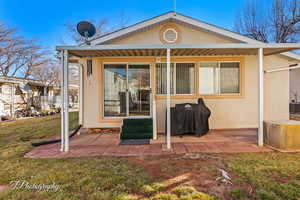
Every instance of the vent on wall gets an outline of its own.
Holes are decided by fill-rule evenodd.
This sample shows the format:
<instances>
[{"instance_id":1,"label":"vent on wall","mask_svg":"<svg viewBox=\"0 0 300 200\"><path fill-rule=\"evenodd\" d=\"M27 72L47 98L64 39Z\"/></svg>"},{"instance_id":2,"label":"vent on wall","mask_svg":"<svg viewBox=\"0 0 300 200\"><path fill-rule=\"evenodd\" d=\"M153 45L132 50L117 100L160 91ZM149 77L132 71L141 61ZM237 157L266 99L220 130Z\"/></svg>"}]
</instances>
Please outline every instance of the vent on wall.
<instances>
[{"instance_id":1,"label":"vent on wall","mask_svg":"<svg viewBox=\"0 0 300 200\"><path fill-rule=\"evenodd\" d=\"M173 43L177 41L178 35L177 31L176 30L172 28L169 28L165 30L163 34L163 37L165 41L169 43Z\"/></svg>"}]
</instances>

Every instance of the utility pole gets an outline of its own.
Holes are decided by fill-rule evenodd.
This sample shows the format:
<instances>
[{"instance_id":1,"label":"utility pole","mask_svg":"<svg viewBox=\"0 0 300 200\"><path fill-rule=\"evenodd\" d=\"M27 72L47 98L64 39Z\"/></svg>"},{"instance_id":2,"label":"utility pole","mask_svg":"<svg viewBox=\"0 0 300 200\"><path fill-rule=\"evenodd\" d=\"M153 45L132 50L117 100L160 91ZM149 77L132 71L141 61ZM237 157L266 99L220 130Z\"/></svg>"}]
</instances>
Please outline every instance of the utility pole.
<instances>
[{"instance_id":1,"label":"utility pole","mask_svg":"<svg viewBox=\"0 0 300 200\"><path fill-rule=\"evenodd\" d=\"M173 7L175 15L176 15L176 0L173 0Z\"/></svg>"}]
</instances>

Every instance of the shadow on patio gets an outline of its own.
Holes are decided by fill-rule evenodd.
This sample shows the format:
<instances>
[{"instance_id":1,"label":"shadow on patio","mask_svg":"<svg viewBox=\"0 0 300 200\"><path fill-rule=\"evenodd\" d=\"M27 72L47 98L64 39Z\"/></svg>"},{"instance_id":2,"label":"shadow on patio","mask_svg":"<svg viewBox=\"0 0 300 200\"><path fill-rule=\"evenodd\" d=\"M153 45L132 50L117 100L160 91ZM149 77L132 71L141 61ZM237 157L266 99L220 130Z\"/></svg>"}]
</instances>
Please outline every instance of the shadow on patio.
<instances>
[{"instance_id":1,"label":"shadow on patio","mask_svg":"<svg viewBox=\"0 0 300 200\"><path fill-rule=\"evenodd\" d=\"M181 136L172 136L172 151L163 151L162 146L164 143L164 135L159 135L157 140L152 140L150 145L135 145L119 146L119 134L101 134L85 133L78 136L74 136L70 141L70 152L60 152L60 143L45 145L34 148L33 150L25 154L25 157L38 158L78 157L97 156L137 156L154 155L177 154L200 152L211 153L232 153L255 152L268 152L273 150L266 147L257 147L257 130L253 129L248 130L211 130L207 135L200 137L196 137L191 135Z\"/></svg>"}]
</instances>

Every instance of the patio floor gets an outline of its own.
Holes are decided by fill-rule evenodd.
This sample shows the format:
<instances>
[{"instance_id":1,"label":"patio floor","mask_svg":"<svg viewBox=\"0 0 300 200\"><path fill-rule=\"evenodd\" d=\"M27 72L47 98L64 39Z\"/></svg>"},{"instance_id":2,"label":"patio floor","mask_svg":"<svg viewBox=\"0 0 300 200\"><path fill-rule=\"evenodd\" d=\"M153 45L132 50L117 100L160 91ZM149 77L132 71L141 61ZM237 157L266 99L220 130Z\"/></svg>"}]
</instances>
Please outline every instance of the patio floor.
<instances>
[{"instance_id":1,"label":"patio floor","mask_svg":"<svg viewBox=\"0 0 300 200\"><path fill-rule=\"evenodd\" d=\"M177 154L200 152L213 153L232 153L255 152L268 152L272 151L270 148L257 146L257 130L223 130L221 131L211 131L206 135L201 137L189 136L182 136L184 137L174 136L171 138L172 144L172 150L168 151L163 151L162 146L164 143L164 135L159 135L158 140L152 140L150 145L135 145L119 146L119 134L99 134L85 133L78 136L74 136L70 141L70 152L60 152L60 143L45 145L36 147L31 151L25 154L25 157L36 158L56 158L73 157L96 156L135 156L154 155Z\"/></svg>"}]
</instances>

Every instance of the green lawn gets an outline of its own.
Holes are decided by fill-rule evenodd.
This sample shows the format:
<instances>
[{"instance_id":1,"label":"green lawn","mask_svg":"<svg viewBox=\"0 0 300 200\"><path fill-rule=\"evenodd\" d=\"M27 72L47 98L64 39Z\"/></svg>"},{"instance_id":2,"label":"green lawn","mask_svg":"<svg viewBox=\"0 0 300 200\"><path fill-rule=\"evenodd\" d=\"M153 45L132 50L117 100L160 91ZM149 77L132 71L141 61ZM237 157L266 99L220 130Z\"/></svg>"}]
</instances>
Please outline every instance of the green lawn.
<instances>
[{"instance_id":1,"label":"green lawn","mask_svg":"<svg viewBox=\"0 0 300 200\"><path fill-rule=\"evenodd\" d=\"M295 200L300 199L300 153L271 153L255 154L251 154L243 154L236 157L229 162L229 167L231 171L240 176L240 178L236 178L235 182L241 185L247 184L251 185L255 193L255 195L258 199L273 200Z\"/></svg>"},{"instance_id":2,"label":"green lawn","mask_svg":"<svg viewBox=\"0 0 300 200\"><path fill-rule=\"evenodd\" d=\"M37 199L78 199L82 200L89 199L110 200L119 199L128 200L132 199L179 200L248 199L269 199L296 200L300 198L300 154L264 153L232 154L200 154L199 159L186 158L182 155L164 156L155 156L131 158L104 157L54 159L37 159L23 158L24 153L30 151L32 142L36 142L60 134L60 115L54 115L40 118L24 120L0 125L0 185L9 186L11 181L24 180L32 184L54 184L59 185L59 191L41 191L21 189L17 190L8 189L0 193L0 200ZM231 186L215 181L220 175L218 167L228 171L233 180ZM70 128L74 129L78 124L78 112L70 113ZM187 181L180 181L179 176L189 173Z\"/></svg>"},{"instance_id":3,"label":"green lawn","mask_svg":"<svg viewBox=\"0 0 300 200\"><path fill-rule=\"evenodd\" d=\"M23 153L27 152L31 147L31 142L35 142L51 136L60 135L60 114L50 116L30 119L15 121L15 122L0 124L0 158L4 158L20 156ZM71 112L69 116L70 126L70 130L75 129L78 125L78 112Z\"/></svg>"},{"instance_id":4,"label":"green lawn","mask_svg":"<svg viewBox=\"0 0 300 200\"><path fill-rule=\"evenodd\" d=\"M55 184L60 186L59 190L55 192L51 191L44 191L40 192L22 189L16 190L8 189L0 193L0 199L11 199L15 200L34 199L78 199L82 200L89 199L111 200L116 199L134 199L154 195L153 199L173 199L181 196L188 197L194 196L197 199L213 199L207 195L196 191L190 191L186 194L160 193L158 188L152 185L154 183L142 167L129 165L127 160L115 157L74 158L62 159L37 159L23 158L24 153L31 149L31 142L37 142L60 133L60 115L56 115L47 117L17 121L1 125L0 132L0 185L10 185L10 181L24 180L32 184ZM78 112L70 113L70 128L73 129L78 125Z\"/></svg>"}]
</instances>

